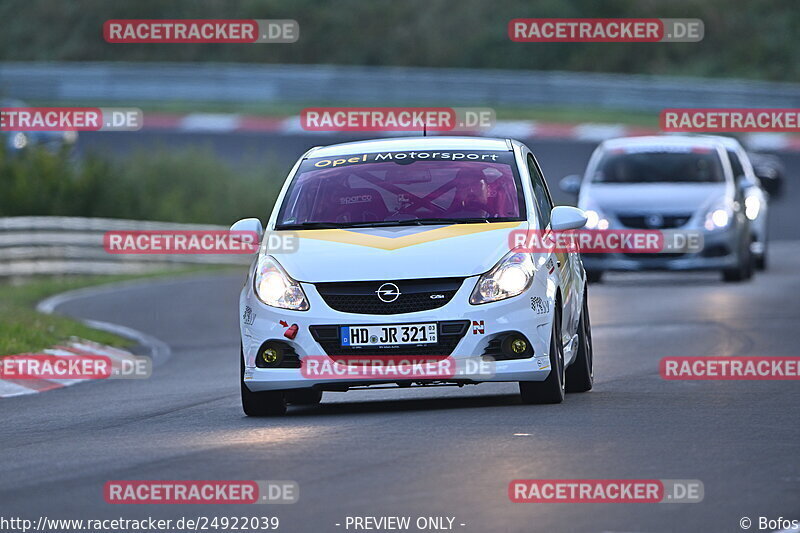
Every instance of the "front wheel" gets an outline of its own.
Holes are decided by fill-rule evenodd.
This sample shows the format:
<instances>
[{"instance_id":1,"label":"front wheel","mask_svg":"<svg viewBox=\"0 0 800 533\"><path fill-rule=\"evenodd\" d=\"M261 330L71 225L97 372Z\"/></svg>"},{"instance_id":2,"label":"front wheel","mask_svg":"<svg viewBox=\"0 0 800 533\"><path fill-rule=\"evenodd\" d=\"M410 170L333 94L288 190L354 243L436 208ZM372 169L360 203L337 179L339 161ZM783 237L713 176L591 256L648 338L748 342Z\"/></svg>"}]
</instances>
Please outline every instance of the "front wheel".
<instances>
[{"instance_id":1,"label":"front wheel","mask_svg":"<svg viewBox=\"0 0 800 533\"><path fill-rule=\"evenodd\" d=\"M724 269L722 272L724 282L740 282L748 280L753 277L754 265L754 258L751 252L748 244L741 246L736 267L729 269Z\"/></svg>"},{"instance_id":2,"label":"front wheel","mask_svg":"<svg viewBox=\"0 0 800 533\"><path fill-rule=\"evenodd\" d=\"M547 378L542 382L529 381L519 382L520 395L523 403L528 404L555 404L563 402L565 394L564 375L564 360L563 345L561 337L561 306L560 301L556 300L553 318L550 347L550 372Z\"/></svg>"},{"instance_id":3,"label":"front wheel","mask_svg":"<svg viewBox=\"0 0 800 533\"><path fill-rule=\"evenodd\" d=\"M566 392L571 393L587 392L593 388L593 350L589 312L588 305L588 293L585 293L582 310L578 327L578 351L574 362L566 370Z\"/></svg>"},{"instance_id":4,"label":"front wheel","mask_svg":"<svg viewBox=\"0 0 800 533\"><path fill-rule=\"evenodd\" d=\"M755 256L755 266L756 270L761 271L766 271L768 263L767 256L768 248L766 240L763 244L763 249L760 255Z\"/></svg>"},{"instance_id":5,"label":"front wheel","mask_svg":"<svg viewBox=\"0 0 800 533\"><path fill-rule=\"evenodd\" d=\"M244 413L248 416L256 417L271 416L280 416L286 414L286 401L282 391L270 391L254 392L249 390L244 382L244 361L243 354L240 354L240 374L241 400Z\"/></svg>"},{"instance_id":6,"label":"front wheel","mask_svg":"<svg viewBox=\"0 0 800 533\"><path fill-rule=\"evenodd\" d=\"M601 270L586 270L586 278L587 282L592 283L598 283L602 282L603 274L604 272Z\"/></svg>"}]
</instances>

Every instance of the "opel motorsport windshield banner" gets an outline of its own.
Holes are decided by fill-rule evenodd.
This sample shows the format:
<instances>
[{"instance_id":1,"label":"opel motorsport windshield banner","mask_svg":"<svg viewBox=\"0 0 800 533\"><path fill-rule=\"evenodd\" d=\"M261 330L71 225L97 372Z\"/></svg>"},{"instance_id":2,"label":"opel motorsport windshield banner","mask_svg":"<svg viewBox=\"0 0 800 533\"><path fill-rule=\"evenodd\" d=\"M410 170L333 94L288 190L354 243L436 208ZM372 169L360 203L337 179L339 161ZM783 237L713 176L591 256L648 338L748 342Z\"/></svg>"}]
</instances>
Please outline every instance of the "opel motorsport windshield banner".
<instances>
[{"instance_id":1,"label":"opel motorsport windshield banner","mask_svg":"<svg viewBox=\"0 0 800 533\"><path fill-rule=\"evenodd\" d=\"M510 162L513 157L512 152L479 151L462 151L440 150L438 151L422 151L382 152L368 153L319 158L310 158L304 161L303 170L331 168L368 163L393 162L401 164L412 163L416 161L458 161L495 162ZM311 168L307 167L309 163Z\"/></svg>"}]
</instances>

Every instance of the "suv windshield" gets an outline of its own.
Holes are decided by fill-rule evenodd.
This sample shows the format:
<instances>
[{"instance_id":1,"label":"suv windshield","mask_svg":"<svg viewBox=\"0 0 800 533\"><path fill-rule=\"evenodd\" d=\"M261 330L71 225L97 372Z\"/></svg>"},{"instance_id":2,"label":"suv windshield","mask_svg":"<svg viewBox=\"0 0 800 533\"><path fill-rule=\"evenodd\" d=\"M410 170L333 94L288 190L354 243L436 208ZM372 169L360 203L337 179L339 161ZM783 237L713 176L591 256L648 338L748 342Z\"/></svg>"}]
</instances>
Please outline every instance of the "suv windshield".
<instances>
[{"instance_id":1,"label":"suv windshield","mask_svg":"<svg viewBox=\"0 0 800 533\"><path fill-rule=\"evenodd\" d=\"M611 150L603 156L592 177L592 182L614 183L688 182L695 183L724 182L724 173L717 152L710 149L709 148L676 148L669 151L657 151L651 149L647 151Z\"/></svg>"},{"instance_id":2,"label":"suv windshield","mask_svg":"<svg viewBox=\"0 0 800 533\"><path fill-rule=\"evenodd\" d=\"M304 160L287 191L277 219L276 229L355 227L512 221L524 219L523 198L512 152L467 151L414 151L358 154Z\"/></svg>"}]
</instances>

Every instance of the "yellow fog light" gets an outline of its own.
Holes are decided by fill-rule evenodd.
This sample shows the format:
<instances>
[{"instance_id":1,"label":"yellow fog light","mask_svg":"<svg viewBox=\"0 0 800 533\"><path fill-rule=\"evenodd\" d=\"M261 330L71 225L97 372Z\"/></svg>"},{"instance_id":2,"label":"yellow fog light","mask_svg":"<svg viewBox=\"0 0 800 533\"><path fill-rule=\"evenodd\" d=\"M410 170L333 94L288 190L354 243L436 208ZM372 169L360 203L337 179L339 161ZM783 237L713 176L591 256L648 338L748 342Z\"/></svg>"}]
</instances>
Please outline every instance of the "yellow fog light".
<instances>
[{"instance_id":1,"label":"yellow fog light","mask_svg":"<svg viewBox=\"0 0 800 533\"><path fill-rule=\"evenodd\" d=\"M269 364L273 364L278 361L279 355L278 351L273 348L268 348L263 350L261 356L264 362Z\"/></svg>"},{"instance_id":2,"label":"yellow fog light","mask_svg":"<svg viewBox=\"0 0 800 533\"><path fill-rule=\"evenodd\" d=\"M511 342L511 347L512 351L517 354L520 354L526 351L527 347L527 343L523 340L518 338Z\"/></svg>"}]
</instances>

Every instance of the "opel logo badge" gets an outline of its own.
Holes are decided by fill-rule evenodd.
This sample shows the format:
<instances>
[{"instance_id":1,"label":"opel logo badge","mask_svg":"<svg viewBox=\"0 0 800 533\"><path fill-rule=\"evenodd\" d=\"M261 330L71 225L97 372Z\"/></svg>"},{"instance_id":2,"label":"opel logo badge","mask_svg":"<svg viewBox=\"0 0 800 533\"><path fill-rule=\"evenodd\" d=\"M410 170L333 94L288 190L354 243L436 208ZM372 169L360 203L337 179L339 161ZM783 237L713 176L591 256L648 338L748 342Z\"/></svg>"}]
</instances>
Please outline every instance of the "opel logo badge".
<instances>
[{"instance_id":1,"label":"opel logo badge","mask_svg":"<svg viewBox=\"0 0 800 533\"><path fill-rule=\"evenodd\" d=\"M662 226L664 222L663 217L659 214L652 214L647 216L645 221L648 227L654 228L658 228Z\"/></svg>"},{"instance_id":2,"label":"opel logo badge","mask_svg":"<svg viewBox=\"0 0 800 533\"><path fill-rule=\"evenodd\" d=\"M397 285L393 283L383 283L376 292L375 291L381 301L385 303L389 303L393 302L398 299L401 293Z\"/></svg>"}]
</instances>

